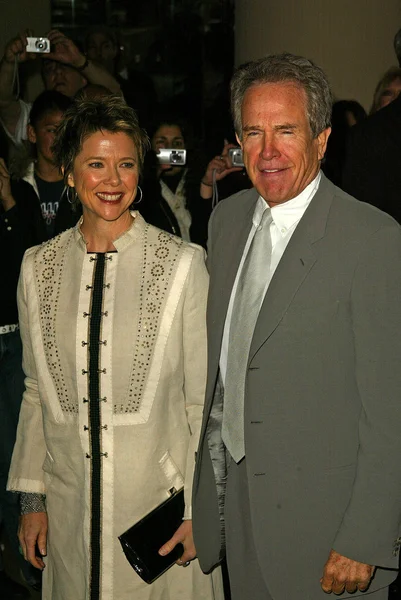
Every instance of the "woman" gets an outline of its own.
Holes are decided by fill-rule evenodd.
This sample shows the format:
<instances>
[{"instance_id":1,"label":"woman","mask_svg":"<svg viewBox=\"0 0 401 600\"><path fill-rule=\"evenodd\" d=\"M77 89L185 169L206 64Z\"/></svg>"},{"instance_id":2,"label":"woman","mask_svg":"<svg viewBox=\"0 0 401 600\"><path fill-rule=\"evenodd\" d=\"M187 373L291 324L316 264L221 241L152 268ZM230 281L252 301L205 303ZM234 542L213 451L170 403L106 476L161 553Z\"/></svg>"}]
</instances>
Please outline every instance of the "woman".
<instances>
[{"instance_id":1,"label":"woman","mask_svg":"<svg viewBox=\"0 0 401 600\"><path fill-rule=\"evenodd\" d=\"M135 113L118 98L77 102L66 112L56 136L54 152L70 194L82 204L83 216L76 227L25 254L19 288L19 303L26 384L8 488L20 492L23 513L19 538L25 555L37 568L45 567L43 600L122 600L207 599L220 598L220 575L204 576L195 560L185 569L175 565L149 587L134 573L119 547L118 536L167 498L171 489L184 486L186 507L183 521L169 547L181 540L185 548L179 564L183 565L195 557L192 536L190 495L195 452L201 419L205 377L205 311L207 279L202 250L147 224L139 214L129 210L137 194L139 176L147 140L137 123ZM38 493L46 496L45 507L39 503ZM36 543L41 557L34 557Z\"/></svg>"},{"instance_id":2,"label":"woman","mask_svg":"<svg viewBox=\"0 0 401 600\"><path fill-rule=\"evenodd\" d=\"M192 151L184 125L172 115L158 118L151 129L151 141L152 151L147 155L143 185L144 198L138 209L147 221L188 241L192 241L206 247L207 235L207 226L212 208L211 195L204 198L201 193L200 182L203 172L199 158L192 155ZM157 155L160 150L165 148L180 149L187 149L187 162L185 166L158 163Z\"/></svg>"}]
</instances>

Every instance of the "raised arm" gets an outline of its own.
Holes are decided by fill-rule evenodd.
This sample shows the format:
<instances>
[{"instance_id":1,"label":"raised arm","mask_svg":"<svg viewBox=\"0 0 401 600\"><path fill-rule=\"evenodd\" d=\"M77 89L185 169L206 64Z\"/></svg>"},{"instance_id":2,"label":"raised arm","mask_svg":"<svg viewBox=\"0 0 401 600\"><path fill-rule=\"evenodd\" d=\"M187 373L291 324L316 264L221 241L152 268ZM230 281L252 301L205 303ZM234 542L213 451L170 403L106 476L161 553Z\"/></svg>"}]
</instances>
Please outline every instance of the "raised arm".
<instances>
[{"instance_id":1,"label":"raised arm","mask_svg":"<svg viewBox=\"0 0 401 600\"><path fill-rule=\"evenodd\" d=\"M52 53L46 54L46 58L70 65L81 72L87 81L92 84L102 85L115 94L121 95L121 89L116 79L103 66L88 59L78 48L73 41L57 30L52 30L48 33L48 37L51 43Z\"/></svg>"},{"instance_id":2,"label":"raised arm","mask_svg":"<svg viewBox=\"0 0 401 600\"><path fill-rule=\"evenodd\" d=\"M21 111L20 105L19 101L14 94L13 86L15 69L18 68L18 64L25 61L32 56L26 53L27 38L28 30L21 33L6 44L3 57L0 63L0 118L4 126L11 135L14 135Z\"/></svg>"}]
</instances>

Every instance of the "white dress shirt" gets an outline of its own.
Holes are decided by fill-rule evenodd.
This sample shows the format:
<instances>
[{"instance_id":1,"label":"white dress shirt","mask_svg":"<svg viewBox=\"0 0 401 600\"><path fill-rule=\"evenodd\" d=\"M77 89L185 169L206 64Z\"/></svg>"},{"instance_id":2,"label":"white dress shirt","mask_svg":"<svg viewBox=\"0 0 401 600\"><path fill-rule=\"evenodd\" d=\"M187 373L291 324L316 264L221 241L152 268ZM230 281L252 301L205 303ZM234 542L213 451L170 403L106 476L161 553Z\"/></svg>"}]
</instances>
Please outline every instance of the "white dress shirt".
<instances>
[{"instance_id":1,"label":"white dress shirt","mask_svg":"<svg viewBox=\"0 0 401 600\"><path fill-rule=\"evenodd\" d=\"M272 249L270 264L270 272L267 278L266 285L260 303L261 306L273 275L294 232L298 224L316 192L319 186L321 178L320 170L315 179L296 197L286 202L277 205L271 208L272 222L270 226ZM252 227L247 240L235 279L231 294L224 327L221 351L219 364L222 380L224 385L226 375L230 325L234 300L240 274L246 257L256 231L260 224L263 213L268 206L266 201L260 196L259 196L252 219Z\"/></svg>"}]
</instances>

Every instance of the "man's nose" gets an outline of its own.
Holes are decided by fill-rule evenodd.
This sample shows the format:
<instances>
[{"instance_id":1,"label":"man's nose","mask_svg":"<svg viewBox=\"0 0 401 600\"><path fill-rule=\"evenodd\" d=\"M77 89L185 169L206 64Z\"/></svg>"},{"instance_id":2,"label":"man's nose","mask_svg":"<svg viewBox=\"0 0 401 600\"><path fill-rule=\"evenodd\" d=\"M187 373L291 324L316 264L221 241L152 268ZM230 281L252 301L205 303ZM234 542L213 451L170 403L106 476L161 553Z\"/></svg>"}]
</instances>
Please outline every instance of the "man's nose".
<instances>
[{"instance_id":1,"label":"man's nose","mask_svg":"<svg viewBox=\"0 0 401 600\"><path fill-rule=\"evenodd\" d=\"M280 156L280 152L276 145L274 137L265 135L263 138L263 142L260 154L260 157L264 160L271 160L276 157Z\"/></svg>"}]
</instances>

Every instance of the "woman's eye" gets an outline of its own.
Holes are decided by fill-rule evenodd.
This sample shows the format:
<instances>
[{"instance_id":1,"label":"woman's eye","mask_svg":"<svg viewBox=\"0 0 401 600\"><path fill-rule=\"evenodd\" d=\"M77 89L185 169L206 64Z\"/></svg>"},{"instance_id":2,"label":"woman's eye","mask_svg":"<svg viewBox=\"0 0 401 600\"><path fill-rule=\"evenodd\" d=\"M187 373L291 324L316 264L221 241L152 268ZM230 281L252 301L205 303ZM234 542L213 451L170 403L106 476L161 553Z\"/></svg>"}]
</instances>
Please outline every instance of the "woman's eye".
<instances>
[{"instance_id":1,"label":"woman's eye","mask_svg":"<svg viewBox=\"0 0 401 600\"><path fill-rule=\"evenodd\" d=\"M96 169L101 168L103 166L101 162L91 162L93 163L89 163L89 166Z\"/></svg>"},{"instance_id":2,"label":"woman's eye","mask_svg":"<svg viewBox=\"0 0 401 600\"><path fill-rule=\"evenodd\" d=\"M125 168L131 169L135 167L135 163L131 162L125 162L120 165Z\"/></svg>"}]
</instances>

